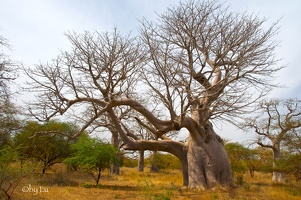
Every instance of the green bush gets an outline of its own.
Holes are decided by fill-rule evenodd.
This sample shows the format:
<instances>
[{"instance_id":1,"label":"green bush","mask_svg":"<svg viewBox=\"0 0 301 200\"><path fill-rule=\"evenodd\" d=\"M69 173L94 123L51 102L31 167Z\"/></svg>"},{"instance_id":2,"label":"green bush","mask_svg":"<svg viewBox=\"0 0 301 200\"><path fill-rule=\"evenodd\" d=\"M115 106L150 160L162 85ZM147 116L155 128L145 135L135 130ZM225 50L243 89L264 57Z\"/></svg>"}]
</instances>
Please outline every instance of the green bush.
<instances>
[{"instance_id":1,"label":"green bush","mask_svg":"<svg viewBox=\"0 0 301 200\"><path fill-rule=\"evenodd\" d=\"M113 163L114 165L119 161L116 155L118 150L110 144L104 143L100 140L93 138L91 138L87 135L82 135L76 143L71 145L72 150L74 151L74 155L64 160L64 164L65 163L71 166L79 166L93 176L96 182L96 185L98 185L101 174L104 169L109 169Z\"/></svg>"},{"instance_id":2,"label":"green bush","mask_svg":"<svg viewBox=\"0 0 301 200\"><path fill-rule=\"evenodd\" d=\"M122 163L124 167L134 168L137 167L138 160L136 159L132 159L128 157L123 156L121 159L122 159Z\"/></svg>"}]
</instances>

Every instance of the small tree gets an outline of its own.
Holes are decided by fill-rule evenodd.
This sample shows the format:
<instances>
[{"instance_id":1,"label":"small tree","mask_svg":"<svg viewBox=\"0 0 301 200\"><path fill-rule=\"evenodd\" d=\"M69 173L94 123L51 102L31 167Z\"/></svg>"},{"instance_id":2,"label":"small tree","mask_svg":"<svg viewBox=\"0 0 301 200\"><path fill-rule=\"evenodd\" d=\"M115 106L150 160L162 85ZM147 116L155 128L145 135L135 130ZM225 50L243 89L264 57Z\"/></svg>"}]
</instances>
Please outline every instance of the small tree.
<instances>
[{"instance_id":1,"label":"small tree","mask_svg":"<svg viewBox=\"0 0 301 200\"><path fill-rule=\"evenodd\" d=\"M88 173L92 175L96 181L96 185L98 185L100 180L101 172L105 169L109 169L111 165L119 161L116 156L117 150L113 145L105 143L100 140L93 138L88 137L90 136L85 135L81 135L79 140L74 144L73 143L72 148L75 152L73 157L67 158L64 162L70 165L75 165L79 166L88 171Z\"/></svg>"},{"instance_id":2,"label":"small tree","mask_svg":"<svg viewBox=\"0 0 301 200\"><path fill-rule=\"evenodd\" d=\"M42 173L45 173L46 169L56 163L60 163L61 162L70 155L70 143L72 142L69 137L74 134L77 130L76 126L72 124L52 121L44 124L40 124L36 122L27 122L22 131L15 136L15 143L21 147L19 150L20 155L25 159L32 158L43 163Z\"/></svg>"},{"instance_id":3,"label":"small tree","mask_svg":"<svg viewBox=\"0 0 301 200\"><path fill-rule=\"evenodd\" d=\"M227 151L228 155L232 168L233 172L238 172L238 173L247 171L248 170L251 177L254 177L254 173L259 167L265 157L265 156L260 154L257 149L251 149L246 147L241 144L237 143L226 143L225 147Z\"/></svg>"}]
</instances>

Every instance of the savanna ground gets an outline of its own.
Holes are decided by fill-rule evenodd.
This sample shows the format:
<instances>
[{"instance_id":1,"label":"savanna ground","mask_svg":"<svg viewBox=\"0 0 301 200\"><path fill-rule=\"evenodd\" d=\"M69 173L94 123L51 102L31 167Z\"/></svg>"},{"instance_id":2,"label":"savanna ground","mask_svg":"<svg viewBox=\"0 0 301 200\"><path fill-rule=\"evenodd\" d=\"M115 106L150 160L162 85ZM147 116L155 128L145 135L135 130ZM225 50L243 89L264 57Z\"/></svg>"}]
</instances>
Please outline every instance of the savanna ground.
<instances>
[{"instance_id":1,"label":"savanna ground","mask_svg":"<svg viewBox=\"0 0 301 200\"><path fill-rule=\"evenodd\" d=\"M229 191L220 189L212 191L191 191L181 186L182 182L182 176L180 170L168 170L157 173L150 173L148 168L146 172L140 173L133 168L121 168L121 176L109 175L107 171L102 174L99 186L96 187L94 179L88 174L76 171L71 171L67 172L61 167L58 166L45 174L33 174L23 179L14 192L12 199L31 200L57 200L74 200L97 199L106 200L114 199L161 200L178 199L176 200L193 199L223 199L262 200L288 200L301 199L301 183L296 183L292 180L285 184L271 184L271 174L258 173L252 178L247 174L243 175L243 180L237 179L241 184L235 190Z\"/></svg>"}]
</instances>

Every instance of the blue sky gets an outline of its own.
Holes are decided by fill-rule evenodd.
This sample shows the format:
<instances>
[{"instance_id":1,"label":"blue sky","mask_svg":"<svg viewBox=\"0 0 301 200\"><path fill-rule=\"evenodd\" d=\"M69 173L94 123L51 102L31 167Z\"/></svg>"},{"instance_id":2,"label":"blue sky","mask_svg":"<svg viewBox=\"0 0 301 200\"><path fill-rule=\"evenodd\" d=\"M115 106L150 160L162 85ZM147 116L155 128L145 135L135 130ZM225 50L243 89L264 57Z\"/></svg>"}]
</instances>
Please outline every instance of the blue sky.
<instances>
[{"instance_id":1,"label":"blue sky","mask_svg":"<svg viewBox=\"0 0 301 200\"><path fill-rule=\"evenodd\" d=\"M151 20L156 18L156 13L162 13L170 5L180 2L176 0L0 0L0 34L9 40L10 45L12 45L12 51L8 52L11 58L22 62L26 66L31 66L40 62L46 62L57 56L61 50L68 50L69 44L64 35L67 31L74 31L78 32L89 31L111 31L115 26L122 32L126 33L130 31L134 34L139 24L139 19L145 18ZM271 97L297 97L301 98L301 68L299 60L301 53L300 49L301 45L301 0L229 0L224 2L232 7L233 11L254 13L260 16L268 19L267 26L281 18L279 25L280 29L276 39L280 40L281 44L277 52L279 58L283 59L279 64L287 64L287 68L280 72L276 81L286 86L286 88L278 89L271 93ZM235 128L231 128L227 127L225 131L225 126L221 126L218 132L228 132L225 137L232 138L232 132L236 132Z\"/></svg>"}]
</instances>

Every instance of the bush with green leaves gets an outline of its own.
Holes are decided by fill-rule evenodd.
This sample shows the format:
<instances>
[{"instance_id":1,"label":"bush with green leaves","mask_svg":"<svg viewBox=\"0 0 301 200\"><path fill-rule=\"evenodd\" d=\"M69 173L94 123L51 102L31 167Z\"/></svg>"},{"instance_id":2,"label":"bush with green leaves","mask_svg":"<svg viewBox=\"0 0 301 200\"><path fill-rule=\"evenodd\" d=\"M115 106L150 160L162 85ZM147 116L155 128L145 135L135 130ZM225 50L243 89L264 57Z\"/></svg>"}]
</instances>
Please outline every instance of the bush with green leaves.
<instances>
[{"instance_id":1,"label":"bush with green leaves","mask_svg":"<svg viewBox=\"0 0 301 200\"><path fill-rule=\"evenodd\" d=\"M96 185L98 185L101 176L101 172L105 169L109 169L112 164L116 164L118 161L116 154L118 150L111 144L105 143L98 139L92 138L85 134L83 134L76 143L71 145L71 148L74 152L73 156L68 158L64 160L64 164L65 163L71 166L78 166L82 169L86 171L93 176L96 182Z\"/></svg>"},{"instance_id":2,"label":"bush with green leaves","mask_svg":"<svg viewBox=\"0 0 301 200\"><path fill-rule=\"evenodd\" d=\"M265 149L261 147L256 149L251 149L242 145L243 144L235 143L226 143L225 148L226 148L233 172L236 173L240 174L249 171L250 176L253 177L255 171L266 171L270 169L271 161L271 156L270 152Z\"/></svg>"},{"instance_id":3,"label":"bush with green leaves","mask_svg":"<svg viewBox=\"0 0 301 200\"><path fill-rule=\"evenodd\" d=\"M238 143L227 143L225 146L226 149L228 154L228 157L230 161L232 169L232 171L239 174L242 173L246 172L248 170L247 166L244 161L244 157L248 154L247 149L242 145Z\"/></svg>"}]
</instances>

